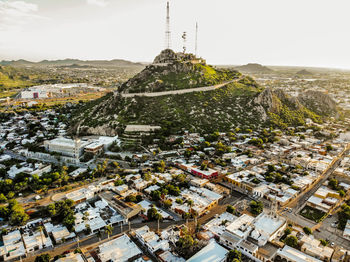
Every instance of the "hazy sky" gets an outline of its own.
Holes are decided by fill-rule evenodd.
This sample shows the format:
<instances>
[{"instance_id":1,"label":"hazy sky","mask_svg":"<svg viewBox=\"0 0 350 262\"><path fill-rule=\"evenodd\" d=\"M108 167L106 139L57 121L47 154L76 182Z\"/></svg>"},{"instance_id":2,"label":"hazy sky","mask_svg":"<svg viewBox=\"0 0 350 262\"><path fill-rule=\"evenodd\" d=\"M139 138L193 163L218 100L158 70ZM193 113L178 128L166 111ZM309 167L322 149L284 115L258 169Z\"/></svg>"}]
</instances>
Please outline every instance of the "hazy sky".
<instances>
[{"instance_id":1,"label":"hazy sky","mask_svg":"<svg viewBox=\"0 0 350 262\"><path fill-rule=\"evenodd\" d=\"M242 64L254 62L270 65L292 65L346 68L350 69L350 0L175 0L170 1L171 12L172 48L177 51L182 49L181 32L186 31L188 35L188 50L193 52L194 44L195 22L199 22L199 54L213 64ZM87 59L109 59L120 58L135 61L151 61L164 47L165 15L166 0L0 0L0 59L25 59L32 60L72 58Z\"/></svg>"}]
</instances>

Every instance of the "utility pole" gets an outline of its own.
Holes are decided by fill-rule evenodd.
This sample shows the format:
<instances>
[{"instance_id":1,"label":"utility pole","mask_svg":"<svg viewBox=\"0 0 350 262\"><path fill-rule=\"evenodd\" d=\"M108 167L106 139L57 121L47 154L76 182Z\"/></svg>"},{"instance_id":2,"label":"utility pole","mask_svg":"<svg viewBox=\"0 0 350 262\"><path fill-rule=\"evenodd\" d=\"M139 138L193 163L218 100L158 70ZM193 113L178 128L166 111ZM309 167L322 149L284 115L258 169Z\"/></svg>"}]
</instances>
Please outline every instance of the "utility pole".
<instances>
[{"instance_id":1,"label":"utility pole","mask_svg":"<svg viewBox=\"0 0 350 262\"><path fill-rule=\"evenodd\" d=\"M196 26L195 41L195 55L197 58L198 52L198 24L196 21Z\"/></svg>"}]
</instances>

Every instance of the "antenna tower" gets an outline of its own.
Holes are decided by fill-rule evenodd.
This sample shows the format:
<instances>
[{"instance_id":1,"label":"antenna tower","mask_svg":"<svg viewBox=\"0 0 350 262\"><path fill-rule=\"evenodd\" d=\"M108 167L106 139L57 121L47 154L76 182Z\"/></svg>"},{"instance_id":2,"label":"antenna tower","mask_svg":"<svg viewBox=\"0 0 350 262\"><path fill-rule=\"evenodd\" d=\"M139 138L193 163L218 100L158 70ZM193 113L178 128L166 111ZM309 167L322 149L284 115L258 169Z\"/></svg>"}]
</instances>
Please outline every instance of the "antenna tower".
<instances>
[{"instance_id":1,"label":"antenna tower","mask_svg":"<svg viewBox=\"0 0 350 262\"><path fill-rule=\"evenodd\" d=\"M197 55L198 51L198 24L196 21L196 27L195 42L195 55L197 58L198 53Z\"/></svg>"},{"instance_id":2,"label":"antenna tower","mask_svg":"<svg viewBox=\"0 0 350 262\"><path fill-rule=\"evenodd\" d=\"M170 15L169 0L167 3L167 10L166 23L165 40L165 45L166 49L170 49L171 47L171 39L170 22Z\"/></svg>"},{"instance_id":3,"label":"antenna tower","mask_svg":"<svg viewBox=\"0 0 350 262\"><path fill-rule=\"evenodd\" d=\"M183 52L185 55L186 51L186 48L187 34L186 32L183 32L182 38L183 40Z\"/></svg>"}]
</instances>

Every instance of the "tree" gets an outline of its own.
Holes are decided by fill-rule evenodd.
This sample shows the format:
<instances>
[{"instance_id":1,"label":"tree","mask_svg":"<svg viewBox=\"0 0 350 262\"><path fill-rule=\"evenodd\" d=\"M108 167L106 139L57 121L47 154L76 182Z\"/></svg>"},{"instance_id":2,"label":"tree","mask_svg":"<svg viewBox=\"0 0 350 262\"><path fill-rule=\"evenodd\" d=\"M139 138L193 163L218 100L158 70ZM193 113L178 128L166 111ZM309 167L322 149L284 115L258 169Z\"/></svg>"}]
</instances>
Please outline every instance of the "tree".
<instances>
[{"instance_id":1,"label":"tree","mask_svg":"<svg viewBox=\"0 0 350 262\"><path fill-rule=\"evenodd\" d=\"M289 235L285 240L285 244L291 247L296 248L298 245L298 241L297 237L293 235Z\"/></svg>"},{"instance_id":2,"label":"tree","mask_svg":"<svg viewBox=\"0 0 350 262\"><path fill-rule=\"evenodd\" d=\"M334 190L338 190L339 188L338 180L333 178L334 179L331 179L329 180L328 185L330 188Z\"/></svg>"},{"instance_id":3,"label":"tree","mask_svg":"<svg viewBox=\"0 0 350 262\"><path fill-rule=\"evenodd\" d=\"M231 214L235 213L235 209L232 205L228 205L226 208L226 212L231 213Z\"/></svg>"},{"instance_id":4,"label":"tree","mask_svg":"<svg viewBox=\"0 0 350 262\"><path fill-rule=\"evenodd\" d=\"M87 224L85 226L85 234L87 235L91 234L92 231L90 226L91 225Z\"/></svg>"},{"instance_id":5,"label":"tree","mask_svg":"<svg viewBox=\"0 0 350 262\"><path fill-rule=\"evenodd\" d=\"M107 225L106 227L105 225L104 232L107 234L108 238L108 240L110 236L113 232L113 227L111 225Z\"/></svg>"},{"instance_id":6,"label":"tree","mask_svg":"<svg viewBox=\"0 0 350 262\"><path fill-rule=\"evenodd\" d=\"M147 210L147 216L148 220L154 220L156 215L158 212L156 208L154 207L150 208Z\"/></svg>"},{"instance_id":7,"label":"tree","mask_svg":"<svg viewBox=\"0 0 350 262\"><path fill-rule=\"evenodd\" d=\"M0 203L5 203L7 200L6 196L2 193L0 195Z\"/></svg>"},{"instance_id":8,"label":"tree","mask_svg":"<svg viewBox=\"0 0 350 262\"><path fill-rule=\"evenodd\" d=\"M292 231L291 228L287 227L284 231L284 233L286 236L290 235Z\"/></svg>"},{"instance_id":9,"label":"tree","mask_svg":"<svg viewBox=\"0 0 350 262\"><path fill-rule=\"evenodd\" d=\"M332 145L328 144L327 143L326 150L328 152L333 150L333 149Z\"/></svg>"},{"instance_id":10,"label":"tree","mask_svg":"<svg viewBox=\"0 0 350 262\"><path fill-rule=\"evenodd\" d=\"M164 200L163 204L164 202L164 207L168 209L172 206L172 201L168 199L166 200Z\"/></svg>"},{"instance_id":11,"label":"tree","mask_svg":"<svg viewBox=\"0 0 350 262\"><path fill-rule=\"evenodd\" d=\"M154 215L154 219L157 220L157 227L158 231L156 232L159 232L159 221L163 219L162 215L158 212Z\"/></svg>"},{"instance_id":12,"label":"tree","mask_svg":"<svg viewBox=\"0 0 350 262\"><path fill-rule=\"evenodd\" d=\"M49 254L45 253L46 254L42 254L38 256L35 258L35 262L49 262L51 258L51 256Z\"/></svg>"},{"instance_id":13,"label":"tree","mask_svg":"<svg viewBox=\"0 0 350 262\"><path fill-rule=\"evenodd\" d=\"M303 230L305 233L305 234L309 235L312 234L312 230L308 227L304 227Z\"/></svg>"},{"instance_id":14,"label":"tree","mask_svg":"<svg viewBox=\"0 0 350 262\"><path fill-rule=\"evenodd\" d=\"M344 189L343 191L342 189L338 191L339 195L342 197L346 196L345 195Z\"/></svg>"},{"instance_id":15,"label":"tree","mask_svg":"<svg viewBox=\"0 0 350 262\"><path fill-rule=\"evenodd\" d=\"M151 192L151 196L153 201L159 201L161 198L161 192L157 190L155 190Z\"/></svg>"},{"instance_id":16,"label":"tree","mask_svg":"<svg viewBox=\"0 0 350 262\"><path fill-rule=\"evenodd\" d=\"M263 203L260 201L254 201L254 200L250 202L250 209L252 214L255 215L260 215L258 214L262 213L263 209Z\"/></svg>"},{"instance_id":17,"label":"tree","mask_svg":"<svg viewBox=\"0 0 350 262\"><path fill-rule=\"evenodd\" d=\"M185 235L179 239L178 244L182 249L188 249L192 248L195 242L194 241L194 240L191 235L187 234Z\"/></svg>"},{"instance_id":18,"label":"tree","mask_svg":"<svg viewBox=\"0 0 350 262\"><path fill-rule=\"evenodd\" d=\"M242 255L240 251L235 249L234 250L230 250L228 254L227 261L229 262L240 261L238 262L242 261Z\"/></svg>"},{"instance_id":19,"label":"tree","mask_svg":"<svg viewBox=\"0 0 350 262\"><path fill-rule=\"evenodd\" d=\"M328 242L327 240L321 239L320 238L320 242L323 246L327 246Z\"/></svg>"}]
</instances>

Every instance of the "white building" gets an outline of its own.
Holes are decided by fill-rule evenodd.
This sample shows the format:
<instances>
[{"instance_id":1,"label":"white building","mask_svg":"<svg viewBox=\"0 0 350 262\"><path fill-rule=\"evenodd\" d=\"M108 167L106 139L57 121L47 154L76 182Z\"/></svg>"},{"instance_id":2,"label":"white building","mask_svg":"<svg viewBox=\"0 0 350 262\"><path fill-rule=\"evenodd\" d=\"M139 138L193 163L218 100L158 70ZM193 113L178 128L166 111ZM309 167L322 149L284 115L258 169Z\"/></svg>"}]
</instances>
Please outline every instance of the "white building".
<instances>
[{"instance_id":1,"label":"white building","mask_svg":"<svg viewBox=\"0 0 350 262\"><path fill-rule=\"evenodd\" d=\"M155 251L161 250L165 251L170 250L169 243L165 240L161 240L158 235L154 232L150 230L148 226L144 226L134 231L136 236L143 245L152 253L157 252Z\"/></svg>"},{"instance_id":2,"label":"white building","mask_svg":"<svg viewBox=\"0 0 350 262\"><path fill-rule=\"evenodd\" d=\"M215 240L211 240L207 245L194 255L192 257L187 260L187 262L201 262L205 261L218 262L222 262L226 261L227 253L228 255L229 251L223 247L221 245L217 244Z\"/></svg>"},{"instance_id":3,"label":"white building","mask_svg":"<svg viewBox=\"0 0 350 262\"><path fill-rule=\"evenodd\" d=\"M124 235L121 236L115 239L102 244L98 247L98 256L101 261L101 262L114 261L122 262L133 261L141 256L142 256L142 252L137 246L128 236L124 234Z\"/></svg>"},{"instance_id":4,"label":"white building","mask_svg":"<svg viewBox=\"0 0 350 262\"><path fill-rule=\"evenodd\" d=\"M74 140L66 138L60 137L57 138L49 141L45 141L44 144L45 148L50 152L54 152L59 153L63 155L71 157L78 158L83 154L84 148L91 142L86 141L82 141L79 139Z\"/></svg>"},{"instance_id":5,"label":"white building","mask_svg":"<svg viewBox=\"0 0 350 262\"><path fill-rule=\"evenodd\" d=\"M283 262L285 258L286 261L295 262L306 262L304 261L311 262L321 262L321 260L317 259L302 252L287 245L285 245L284 248L277 251L276 258L282 260Z\"/></svg>"},{"instance_id":6,"label":"white building","mask_svg":"<svg viewBox=\"0 0 350 262\"><path fill-rule=\"evenodd\" d=\"M24 245L22 241L21 234L19 230L16 230L2 236L4 245L0 247L0 257L1 257L6 261L17 259L21 257L25 257L26 254Z\"/></svg>"}]
</instances>

